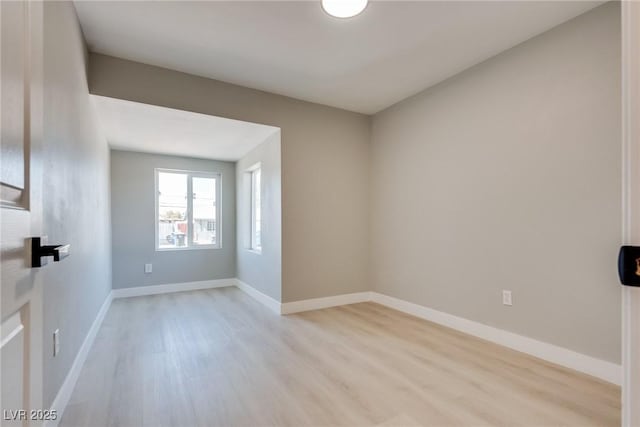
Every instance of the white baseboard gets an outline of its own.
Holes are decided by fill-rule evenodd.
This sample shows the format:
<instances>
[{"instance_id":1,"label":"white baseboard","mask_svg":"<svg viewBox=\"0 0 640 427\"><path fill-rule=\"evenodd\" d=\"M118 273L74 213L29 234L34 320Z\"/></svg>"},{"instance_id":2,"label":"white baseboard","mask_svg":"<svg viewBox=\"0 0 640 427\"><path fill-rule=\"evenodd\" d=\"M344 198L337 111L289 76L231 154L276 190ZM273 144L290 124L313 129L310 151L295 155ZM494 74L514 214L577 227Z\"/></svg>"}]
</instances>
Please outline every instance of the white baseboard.
<instances>
[{"instance_id":1,"label":"white baseboard","mask_svg":"<svg viewBox=\"0 0 640 427\"><path fill-rule=\"evenodd\" d=\"M54 400L51 406L51 410L57 411L57 418L54 420L44 421L44 427L56 427L60 420L68 403L76 384L83 366L91 349L101 325L111 305L113 298L113 291L110 291L98 312L81 346L67 375Z\"/></svg>"},{"instance_id":2,"label":"white baseboard","mask_svg":"<svg viewBox=\"0 0 640 427\"><path fill-rule=\"evenodd\" d=\"M622 369L621 365L599 359L558 346L443 312L396 298L375 292L363 292L282 303L264 294L247 284L237 280L236 286L277 313L282 314L289 314L332 307L363 302L372 301L388 307L486 340L592 376L617 385L621 385L622 375Z\"/></svg>"},{"instance_id":3,"label":"white baseboard","mask_svg":"<svg viewBox=\"0 0 640 427\"><path fill-rule=\"evenodd\" d=\"M208 280L202 281L188 282L147 286L113 289L113 298L123 298L139 296L160 294L187 291L234 286L236 285L236 278L230 278L228 279Z\"/></svg>"},{"instance_id":4,"label":"white baseboard","mask_svg":"<svg viewBox=\"0 0 640 427\"><path fill-rule=\"evenodd\" d=\"M303 300L293 302L283 303L281 306L281 314L289 314L338 306L371 301L371 292L360 292L358 293L344 294L340 295Z\"/></svg>"},{"instance_id":5,"label":"white baseboard","mask_svg":"<svg viewBox=\"0 0 640 427\"><path fill-rule=\"evenodd\" d=\"M339 306L369 301L371 300L370 292L362 292L302 300L286 303L282 303L256 289L250 285L238 279L235 279L237 287L255 299L263 304L277 314L290 314Z\"/></svg>"},{"instance_id":6,"label":"white baseboard","mask_svg":"<svg viewBox=\"0 0 640 427\"><path fill-rule=\"evenodd\" d=\"M235 283L235 286L270 309L277 314L281 314L281 303L273 298L259 291L253 287L238 279L234 279Z\"/></svg>"},{"instance_id":7,"label":"white baseboard","mask_svg":"<svg viewBox=\"0 0 640 427\"><path fill-rule=\"evenodd\" d=\"M622 375L622 369L620 365L582 354L568 349L493 327L416 304L375 292L370 292L372 301L408 314L452 328L457 330L542 359L595 377L617 385L621 385Z\"/></svg>"}]
</instances>

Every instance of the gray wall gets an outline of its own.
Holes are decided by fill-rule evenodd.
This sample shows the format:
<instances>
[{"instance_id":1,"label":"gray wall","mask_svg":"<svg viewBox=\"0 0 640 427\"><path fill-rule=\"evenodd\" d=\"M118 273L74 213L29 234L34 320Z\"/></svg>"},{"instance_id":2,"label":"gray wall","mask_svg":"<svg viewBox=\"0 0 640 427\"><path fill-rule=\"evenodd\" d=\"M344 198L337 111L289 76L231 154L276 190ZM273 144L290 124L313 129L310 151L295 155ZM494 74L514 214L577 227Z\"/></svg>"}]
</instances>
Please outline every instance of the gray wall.
<instances>
[{"instance_id":1,"label":"gray wall","mask_svg":"<svg viewBox=\"0 0 640 427\"><path fill-rule=\"evenodd\" d=\"M111 150L112 224L113 274L113 289L122 288L228 278L235 277L236 238L235 233L235 163L228 162ZM221 200L221 237L222 247L218 249L203 249L168 251L155 251L155 168L162 168L222 173ZM153 273L144 274L145 263L153 263Z\"/></svg>"},{"instance_id":2,"label":"gray wall","mask_svg":"<svg viewBox=\"0 0 640 427\"><path fill-rule=\"evenodd\" d=\"M280 132L278 131L258 146L236 163L237 203L237 278L277 300L281 300L282 275L281 268L281 153ZM261 254L250 250L251 210L251 179L246 170L259 162L261 166L262 216L261 222L262 248Z\"/></svg>"},{"instance_id":3,"label":"gray wall","mask_svg":"<svg viewBox=\"0 0 640 427\"><path fill-rule=\"evenodd\" d=\"M89 329L111 288L110 212L109 201L109 154L106 141L99 131L89 99L86 75L86 54L81 33L72 4L68 2L44 2L44 82L45 86L44 113L44 145L43 228L51 243L71 243L71 256L59 263L51 263L42 269L44 290L44 408L50 406L67 374ZM60 329L61 353L52 358L52 334L56 327Z\"/></svg>"},{"instance_id":4,"label":"gray wall","mask_svg":"<svg viewBox=\"0 0 640 427\"><path fill-rule=\"evenodd\" d=\"M360 115L165 69L97 54L90 55L90 91L96 94L276 126L282 128L282 296L284 302L373 289L377 291L614 362L620 362L620 294L612 264L620 234L620 54L618 5L609 3L491 59L431 89L390 108L372 118ZM500 290L513 290L514 306L501 305Z\"/></svg>"},{"instance_id":5,"label":"gray wall","mask_svg":"<svg viewBox=\"0 0 640 427\"><path fill-rule=\"evenodd\" d=\"M370 117L362 115L148 65L96 54L90 54L90 91L95 94L270 125L281 128L282 172L282 298L284 302L367 290L369 286L368 278L369 214L369 187L368 179L370 144Z\"/></svg>"},{"instance_id":6,"label":"gray wall","mask_svg":"<svg viewBox=\"0 0 640 427\"><path fill-rule=\"evenodd\" d=\"M615 362L620 363L620 291L614 267L621 226L621 151L620 36L619 5L605 5L510 50L443 83L376 115L373 122L372 181L372 272L376 291ZM501 289L513 290L513 307L502 306Z\"/></svg>"}]
</instances>

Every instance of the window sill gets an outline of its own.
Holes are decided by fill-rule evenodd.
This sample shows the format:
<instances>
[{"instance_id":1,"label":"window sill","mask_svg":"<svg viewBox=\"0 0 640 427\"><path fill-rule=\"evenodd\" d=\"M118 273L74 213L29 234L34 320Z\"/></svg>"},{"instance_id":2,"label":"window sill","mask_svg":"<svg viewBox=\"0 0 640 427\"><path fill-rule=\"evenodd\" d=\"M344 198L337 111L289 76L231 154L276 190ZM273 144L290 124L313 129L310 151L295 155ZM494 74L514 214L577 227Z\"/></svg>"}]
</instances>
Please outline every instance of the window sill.
<instances>
[{"instance_id":1,"label":"window sill","mask_svg":"<svg viewBox=\"0 0 640 427\"><path fill-rule=\"evenodd\" d=\"M160 248L156 247L155 250L157 252L162 252L179 251L202 250L215 250L222 249L222 246L214 245L197 245L199 246L183 247Z\"/></svg>"},{"instance_id":2,"label":"window sill","mask_svg":"<svg viewBox=\"0 0 640 427\"><path fill-rule=\"evenodd\" d=\"M253 253L259 255L263 254L262 253L262 250L248 249L247 250L248 252Z\"/></svg>"}]
</instances>

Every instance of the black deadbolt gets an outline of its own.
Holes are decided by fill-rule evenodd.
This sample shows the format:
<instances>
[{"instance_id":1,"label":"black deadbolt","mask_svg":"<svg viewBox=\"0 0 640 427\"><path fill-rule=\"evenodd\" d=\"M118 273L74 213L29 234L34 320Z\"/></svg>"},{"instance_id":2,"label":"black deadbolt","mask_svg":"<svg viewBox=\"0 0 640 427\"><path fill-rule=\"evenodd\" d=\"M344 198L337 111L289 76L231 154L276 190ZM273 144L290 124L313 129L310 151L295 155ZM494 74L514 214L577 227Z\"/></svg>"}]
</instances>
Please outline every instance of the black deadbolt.
<instances>
[{"instance_id":1,"label":"black deadbolt","mask_svg":"<svg viewBox=\"0 0 640 427\"><path fill-rule=\"evenodd\" d=\"M621 246L618 259L618 271L620 280L623 285L628 286L640 287L640 247L636 246Z\"/></svg>"}]
</instances>

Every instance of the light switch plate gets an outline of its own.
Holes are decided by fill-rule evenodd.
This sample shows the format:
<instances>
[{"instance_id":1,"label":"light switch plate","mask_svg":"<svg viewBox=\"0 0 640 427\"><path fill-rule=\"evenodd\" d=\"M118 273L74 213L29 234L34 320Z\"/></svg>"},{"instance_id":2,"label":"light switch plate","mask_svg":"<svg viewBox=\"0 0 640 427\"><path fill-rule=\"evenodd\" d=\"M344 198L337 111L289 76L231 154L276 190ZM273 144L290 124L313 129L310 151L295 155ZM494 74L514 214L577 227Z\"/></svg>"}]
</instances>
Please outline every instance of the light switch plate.
<instances>
[{"instance_id":1,"label":"light switch plate","mask_svg":"<svg viewBox=\"0 0 640 427\"><path fill-rule=\"evenodd\" d=\"M152 273L152 264L148 263L149 264L145 264L145 273Z\"/></svg>"}]
</instances>

